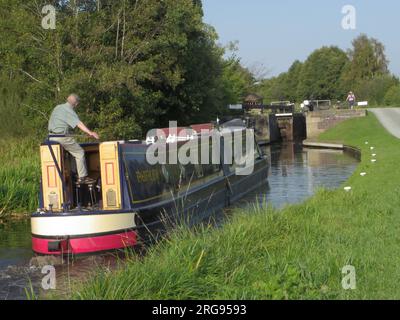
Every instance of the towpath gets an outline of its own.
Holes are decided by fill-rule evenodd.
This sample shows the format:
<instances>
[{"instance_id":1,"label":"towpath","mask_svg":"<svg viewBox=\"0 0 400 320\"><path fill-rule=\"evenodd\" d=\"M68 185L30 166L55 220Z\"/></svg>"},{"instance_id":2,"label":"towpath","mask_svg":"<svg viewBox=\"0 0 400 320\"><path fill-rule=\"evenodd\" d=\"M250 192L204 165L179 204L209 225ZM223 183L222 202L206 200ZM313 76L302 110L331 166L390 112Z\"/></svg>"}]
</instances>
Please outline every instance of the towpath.
<instances>
[{"instance_id":1,"label":"towpath","mask_svg":"<svg viewBox=\"0 0 400 320\"><path fill-rule=\"evenodd\" d=\"M372 108L368 110L376 115L378 119L381 123L391 134L400 139L400 108Z\"/></svg>"}]
</instances>

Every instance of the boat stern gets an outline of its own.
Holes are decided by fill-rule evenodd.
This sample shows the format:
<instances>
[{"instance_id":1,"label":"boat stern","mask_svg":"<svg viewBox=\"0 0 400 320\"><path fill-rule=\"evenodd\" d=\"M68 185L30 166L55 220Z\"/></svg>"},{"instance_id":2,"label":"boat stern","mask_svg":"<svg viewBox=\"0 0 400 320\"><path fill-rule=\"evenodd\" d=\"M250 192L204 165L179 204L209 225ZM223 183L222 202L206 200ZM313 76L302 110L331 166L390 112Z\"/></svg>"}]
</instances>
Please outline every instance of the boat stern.
<instances>
[{"instance_id":1,"label":"boat stern","mask_svg":"<svg viewBox=\"0 0 400 320\"><path fill-rule=\"evenodd\" d=\"M62 214L34 214L31 218L32 240L32 248L35 253L43 255L86 254L102 252L121 249L130 247L134 247L137 243L137 236L135 220L136 213L64 213Z\"/></svg>"}]
</instances>

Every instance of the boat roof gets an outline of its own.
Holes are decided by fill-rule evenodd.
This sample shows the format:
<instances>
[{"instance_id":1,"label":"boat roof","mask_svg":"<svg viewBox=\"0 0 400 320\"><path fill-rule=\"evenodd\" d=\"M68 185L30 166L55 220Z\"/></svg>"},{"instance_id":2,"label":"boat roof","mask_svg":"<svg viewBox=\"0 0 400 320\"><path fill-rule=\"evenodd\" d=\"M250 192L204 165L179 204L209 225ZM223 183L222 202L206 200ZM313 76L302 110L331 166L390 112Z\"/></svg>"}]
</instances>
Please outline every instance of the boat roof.
<instances>
[{"instance_id":1,"label":"boat roof","mask_svg":"<svg viewBox=\"0 0 400 320\"><path fill-rule=\"evenodd\" d=\"M161 140L166 140L167 143L176 143L174 142L182 143L186 142L217 133L221 135L230 134L233 132L242 131L246 129L242 119L235 119L226 123L225 123L218 128L212 123L199 124L186 127L164 128L154 129L149 132L154 134L154 136L149 135L145 141L135 139L131 140L111 141L106 141L100 143L104 143L117 142L122 145L128 145L147 146ZM84 147L95 146L99 146L100 142L80 143L80 145ZM58 143L54 141L50 141L50 145L57 145ZM42 143L42 145L48 145L48 141Z\"/></svg>"}]
</instances>

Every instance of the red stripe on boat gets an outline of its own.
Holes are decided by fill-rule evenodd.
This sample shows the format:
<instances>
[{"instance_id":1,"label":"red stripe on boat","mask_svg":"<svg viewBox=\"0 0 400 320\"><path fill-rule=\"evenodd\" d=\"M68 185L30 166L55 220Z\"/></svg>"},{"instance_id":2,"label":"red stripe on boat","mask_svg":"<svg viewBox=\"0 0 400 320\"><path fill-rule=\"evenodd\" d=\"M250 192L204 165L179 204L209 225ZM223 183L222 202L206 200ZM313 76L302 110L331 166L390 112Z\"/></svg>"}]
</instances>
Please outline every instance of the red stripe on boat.
<instances>
[{"instance_id":1,"label":"red stripe on boat","mask_svg":"<svg viewBox=\"0 0 400 320\"><path fill-rule=\"evenodd\" d=\"M45 239L32 237L32 247L34 252L45 255L58 255L70 253L75 254L83 254L120 249L135 246L137 243L137 235L134 231L117 234L95 237L80 238L67 240ZM49 243L53 243L59 241L62 249L61 251L51 252L49 250Z\"/></svg>"}]
</instances>

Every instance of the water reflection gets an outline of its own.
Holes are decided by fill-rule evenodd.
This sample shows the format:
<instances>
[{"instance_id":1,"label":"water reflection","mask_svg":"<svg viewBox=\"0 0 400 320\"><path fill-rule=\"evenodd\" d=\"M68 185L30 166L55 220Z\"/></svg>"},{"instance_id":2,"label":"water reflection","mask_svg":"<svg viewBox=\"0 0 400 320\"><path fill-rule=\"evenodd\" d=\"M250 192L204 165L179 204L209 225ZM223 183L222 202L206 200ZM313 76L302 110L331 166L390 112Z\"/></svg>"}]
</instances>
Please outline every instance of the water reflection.
<instances>
[{"instance_id":1,"label":"water reflection","mask_svg":"<svg viewBox=\"0 0 400 320\"><path fill-rule=\"evenodd\" d=\"M352 174L358 165L358 161L351 155L340 150L318 149L303 148L300 143L287 143L283 144L268 146L263 149L264 153L269 157L271 166L268 181L265 186L246 197L245 201L253 203L256 197L258 201L267 202L277 208L280 208L288 204L298 203L312 196L318 188L324 187L332 189L340 187Z\"/></svg>"},{"instance_id":2,"label":"water reflection","mask_svg":"<svg viewBox=\"0 0 400 320\"><path fill-rule=\"evenodd\" d=\"M28 279L32 274L32 269L28 268L30 260L32 257L31 244L30 225L29 220L25 220L21 221L14 221L0 226L0 300L22 298L20 297L25 297L25 288L29 283Z\"/></svg>"}]
</instances>

